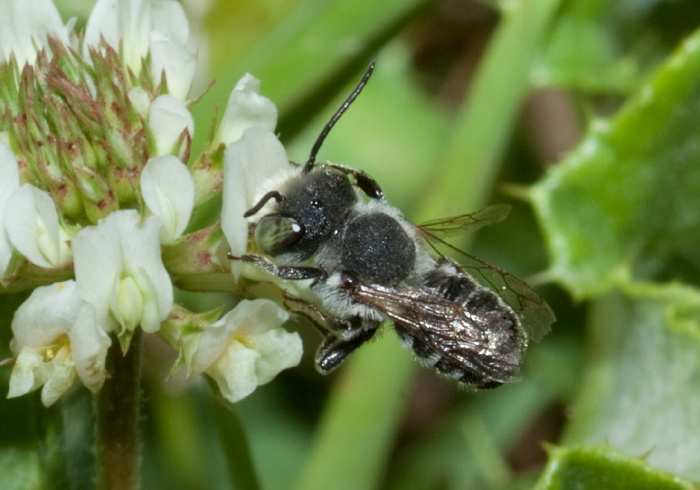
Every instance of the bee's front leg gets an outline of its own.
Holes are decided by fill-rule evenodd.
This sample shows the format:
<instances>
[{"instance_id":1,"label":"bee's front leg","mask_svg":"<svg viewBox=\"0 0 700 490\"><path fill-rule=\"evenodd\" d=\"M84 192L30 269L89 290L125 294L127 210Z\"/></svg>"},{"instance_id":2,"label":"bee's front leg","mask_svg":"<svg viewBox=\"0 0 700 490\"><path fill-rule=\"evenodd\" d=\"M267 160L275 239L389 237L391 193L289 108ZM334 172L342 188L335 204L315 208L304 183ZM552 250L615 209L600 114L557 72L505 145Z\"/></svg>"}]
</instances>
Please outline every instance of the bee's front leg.
<instances>
[{"instance_id":1,"label":"bee's front leg","mask_svg":"<svg viewBox=\"0 0 700 490\"><path fill-rule=\"evenodd\" d=\"M305 279L325 280L327 274L319 268L309 267L285 266L278 266L264 257L257 255L249 255L235 256L229 253L227 257L231 260L237 260L245 262L252 263L273 275L282 279L293 280L307 280Z\"/></svg>"}]
</instances>

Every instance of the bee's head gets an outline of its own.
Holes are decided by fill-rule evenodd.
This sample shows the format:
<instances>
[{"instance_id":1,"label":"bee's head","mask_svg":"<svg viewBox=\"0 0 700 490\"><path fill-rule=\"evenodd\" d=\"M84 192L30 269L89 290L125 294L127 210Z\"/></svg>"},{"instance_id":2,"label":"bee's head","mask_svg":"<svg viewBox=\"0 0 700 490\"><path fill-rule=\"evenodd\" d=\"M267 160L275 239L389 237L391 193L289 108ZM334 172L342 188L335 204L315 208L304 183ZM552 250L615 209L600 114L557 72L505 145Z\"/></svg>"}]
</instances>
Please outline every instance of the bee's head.
<instances>
[{"instance_id":1,"label":"bee's head","mask_svg":"<svg viewBox=\"0 0 700 490\"><path fill-rule=\"evenodd\" d=\"M342 222L357 199L353 186L349 180L347 174L326 166L315 164L316 156L326 137L340 117L359 94L367 82L374 68L372 63L355 89L336 112L323 129L312 148L309 158L298 176L291 178L281 188L267 193L250 209L245 213L244 217L250 217L262 210L271 199L275 199L276 203L269 212L256 221L254 237L257 246L266 255L299 262L305 260L315 253L323 242L329 238ZM381 191L371 179L364 179L361 184L366 184L371 181L370 191L381 196Z\"/></svg>"},{"instance_id":2,"label":"bee's head","mask_svg":"<svg viewBox=\"0 0 700 490\"><path fill-rule=\"evenodd\" d=\"M255 243L264 254L270 256L302 261L314 254L325 240L329 239L345 218L357 199L353 186L345 174L325 166L315 166L310 172L301 174L287 182L280 191L274 191L265 195L257 205L245 214L251 216L261 209L267 201L273 198L277 201L272 207L271 211L257 220L254 233Z\"/></svg>"}]
</instances>

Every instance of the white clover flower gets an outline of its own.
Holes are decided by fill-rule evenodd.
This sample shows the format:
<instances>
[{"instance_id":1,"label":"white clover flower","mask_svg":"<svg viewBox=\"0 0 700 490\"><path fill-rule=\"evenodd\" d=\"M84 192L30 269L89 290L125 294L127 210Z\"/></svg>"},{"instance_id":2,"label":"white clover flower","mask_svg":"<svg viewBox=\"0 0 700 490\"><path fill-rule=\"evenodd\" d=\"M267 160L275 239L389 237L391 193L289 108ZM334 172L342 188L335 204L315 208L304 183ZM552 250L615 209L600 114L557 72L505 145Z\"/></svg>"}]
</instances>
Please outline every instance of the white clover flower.
<instances>
[{"instance_id":1,"label":"white clover flower","mask_svg":"<svg viewBox=\"0 0 700 490\"><path fill-rule=\"evenodd\" d=\"M0 142L0 280L4 275L12 256L13 251L12 246L6 231L5 220L8 199L19 187L19 172L17 162L13 153L4 143Z\"/></svg>"},{"instance_id":2,"label":"white clover flower","mask_svg":"<svg viewBox=\"0 0 700 490\"><path fill-rule=\"evenodd\" d=\"M260 81L246 74L234 88L220 126L201 155L191 157L194 123L186 101L197 61L188 46L188 25L181 5L173 0L97 0L82 39L63 23L50 0L0 1L0 7L7 15L0 20L0 65L13 59L34 64L27 80L17 80L15 66L0 71L0 83L5 89L0 105L0 201L0 278L3 292L28 290L66 277L72 260L76 280L38 287L14 315L12 348L16 358L8 396L17 396L42 387L42 402L48 407L78 379L94 392L105 382L105 357L114 332L124 353L128 349L135 329L159 334L182 352L191 374L206 373L215 379L228 400L238 401L285 369L299 363L302 350L300 336L280 328L290 315L270 300L243 301L233 310L201 332L200 328L219 316L191 313L174 303L170 270L185 289L205 283L208 289L232 288L223 253L228 242L235 255L247 253L248 223L243 214L281 175L300 170L289 165L284 149L273 133L278 118L275 104L259 94ZM224 209L220 221L183 237L195 207L216 198L223 184ZM248 279L267 274L251 264L232 261L232 273L245 266ZM30 98L27 86L42 96ZM212 288L210 278L210 272L219 281ZM28 262L45 269L44 275Z\"/></svg>"},{"instance_id":3,"label":"white clover flower","mask_svg":"<svg viewBox=\"0 0 700 490\"><path fill-rule=\"evenodd\" d=\"M237 402L252 393L256 387L270 381L284 369L296 366L300 361L302 353L301 339L297 333L289 333L280 326L290 317L288 313L271 300L259 299L257 300L244 300L219 320L208 327L200 334L187 341L184 350L190 376L205 372L216 381L224 397L231 402Z\"/></svg>"},{"instance_id":4,"label":"white clover flower","mask_svg":"<svg viewBox=\"0 0 700 490\"><path fill-rule=\"evenodd\" d=\"M288 172L293 171L290 166L283 146L271 131L260 127L255 127L245 131L239 140L229 145L225 153L223 203L221 225L233 255L238 256L246 253L248 238L248 222L242 215L254 205L262 190L271 187L266 182L275 181ZM232 270L235 276L244 264L232 260Z\"/></svg>"},{"instance_id":5,"label":"white clover flower","mask_svg":"<svg viewBox=\"0 0 700 490\"><path fill-rule=\"evenodd\" d=\"M177 2L169 0L150 1L140 0L98 0L89 18L85 32L85 53L87 58L87 49L99 47L102 38L115 49L122 45L124 63L137 75L141 72L142 60L150 53L151 58L151 73L157 83L161 78L161 74L165 73L170 94L178 100L186 100L196 69L196 57L188 48L189 26L182 6Z\"/></svg>"},{"instance_id":6,"label":"white clover flower","mask_svg":"<svg viewBox=\"0 0 700 490\"><path fill-rule=\"evenodd\" d=\"M69 30L63 23L52 0L34 0L21 2L14 0L0 0L0 12L4 12L0 17L0 63L9 61L11 53L15 57L20 68L27 63L34 64L38 50L48 47L47 38L51 36L68 45L68 34Z\"/></svg>"},{"instance_id":7,"label":"white clover flower","mask_svg":"<svg viewBox=\"0 0 700 490\"><path fill-rule=\"evenodd\" d=\"M142 220L136 210L120 210L101 220L97 226L87 227L77 233L72 242L74 257L76 281L82 298L94 306L98 321L108 333L116 329L123 351L127 348L134 330L138 325L146 332L156 332L160 327L161 321L166 318L173 305L173 292L171 280L163 264L160 253L160 218L153 216Z\"/></svg>"},{"instance_id":8,"label":"white clover flower","mask_svg":"<svg viewBox=\"0 0 700 490\"><path fill-rule=\"evenodd\" d=\"M11 348L17 357L11 376L8 398L20 396L43 386L41 397L44 406L50 406L70 387L77 376L87 388L94 392L100 389L106 377L105 360L111 341L96 321L94 307L81 300L75 281L68 281L37 288L16 312L12 324L13 338Z\"/></svg>"},{"instance_id":9,"label":"white clover flower","mask_svg":"<svg viewBox=\"0 0 700 490\"><path fill-rule=\"evenodd\" d=\"M148 126L152 133L155 137L156 151L155 155L169 155L180 150L174 146L184 131L187 130L190 138L194 136L194 121L188 109L179 101L168 94L159 96L150 104L148 120Z\"/></svg>"},{"instance_id":10,"label":"white clover flower","mask_svg":"<svg viewBox=\"0 0 700 490\"><path fill-rule=\"evenodd\" d=\"M168 155L149 159L141 174L141 187L143 199L151 212L162 220L161 236L161 242L165 244L173 243L182 233L188 224L194 203L194 183L186 166L176 158Z\"/></svg>"},{"instance_id":11,"label":"white clover flower","mask_svg":"<svg viewBox=\"0 0 700 490\"><path fill-rule=\"evenodd\" d=\"M263 127L273 132L276 126L278 114L276 106L271 100L259 94L260 88L260 81L251 75L246 73L239 81L231 94L219 128L216 140L228 145L240 139L245 130L254 127Z\"/></svg>"},{"instance_id":12,"label":"white clover flower","mask_svg":"<svg viewBox=\"0 0 700 490\"><path fill-rule=\"evenodd\" d=\"M55 204L48 193L29 184L25 184L12 194L7 202L7 208L12 211L6 213L5 224L8 236L15 248L31 262L41 267L57 267L70 259L71 251L68 245L69 236L59 222Z\"/></svg>"}]
</instances>

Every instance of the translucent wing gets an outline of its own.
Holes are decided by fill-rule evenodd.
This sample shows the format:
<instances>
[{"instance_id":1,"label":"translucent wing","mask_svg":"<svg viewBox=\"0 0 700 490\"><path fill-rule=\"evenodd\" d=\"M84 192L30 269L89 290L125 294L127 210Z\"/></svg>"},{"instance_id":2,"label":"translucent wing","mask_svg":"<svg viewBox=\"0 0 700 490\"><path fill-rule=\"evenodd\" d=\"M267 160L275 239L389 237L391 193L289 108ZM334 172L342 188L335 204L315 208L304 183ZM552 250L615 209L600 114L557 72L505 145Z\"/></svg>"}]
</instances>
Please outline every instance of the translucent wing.
<instances>
[{"instance_id":1,"label":"translucent wing","mask_svg":"<svg viewBox=\"0 0 700 490\"><path fill-rule=\"evenodd\" d=\"M466 214L425 222L418 227L424 231L431 234L449 234L455 232L474 232L484 226L500 222L506 218L511 209L510 205L501 204L487 207L473 213Z\"/></svg>"},{"instance_id":2,"label":"translucent wing","mask_svg":"<svg viewBox=\"0 0 700 490\"><path fill-rule=\"evenodd\" d=\"M437 244L444 246L457 253L460 257L459 262L464 271L474 278L479 283L495 292L510 306L519 314L524 328L528 333L531 340L538 341L549 332L555 317L550 307L538 293L527 283L506 271L469 254L448 243L436 234L447 231L468 230L472 231L484 225L499 221L505 217L511 207L503 205L496 205L468 215L429 222L427 227L423 225L417 225L418 232L438 255L444 256L437 248ZM444 227L442 222L458 224L463 221L467 226ZM476 216L475 228L467 217ZM492 220L497 217L501 219Z\"/></svg>"}]
</instances>

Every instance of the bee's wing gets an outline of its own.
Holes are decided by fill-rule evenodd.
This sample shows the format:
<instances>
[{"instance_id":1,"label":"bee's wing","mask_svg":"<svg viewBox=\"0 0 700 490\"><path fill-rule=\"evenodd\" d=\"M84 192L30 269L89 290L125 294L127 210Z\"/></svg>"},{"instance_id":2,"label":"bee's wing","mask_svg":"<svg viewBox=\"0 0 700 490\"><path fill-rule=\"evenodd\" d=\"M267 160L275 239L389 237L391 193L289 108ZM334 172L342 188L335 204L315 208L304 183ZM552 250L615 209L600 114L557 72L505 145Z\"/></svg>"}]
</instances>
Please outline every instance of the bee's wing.
<instances>
[{"instance_id":1,"label":"bee's wing","mask_svg":"<svg viewBox=\"0 0 700 490\"><path fill-rule=\"evenodd\" d=\"M463 270L481 284L497 293L501 298L519 314L523 326L528 333L531 340L537 341L547 334L555 320L555 316L546 301L529 285L509 272L471 255L448 243L436 234L441 233L447 233L451 231L471 229L472 231L483 225L493 223L493 218L504 218L510 207L503 205L489 207L472 214L430 222L425 225L416 225L417 232L436 253L444 257L435 245L442 245L456 252L460 257L459 263ZM472 227L471 220L474 216L476 228Z\"/></svg>"},{"instance_id":2,"label":"bee's wing","mask_svg":"<svg viewBox=\"0 0 700 490\"><path fill-rule=\"evenodd\" d=\"M421 224L418 228L423 231L433 235L438 234L449 234L453 232L474 232L485 226L497 223L505 219L511 210L511 205L500 204L486 207L473 213L466 214L425 222Z\"/></svg>"},{"instance_id":3,"label":"bee's wing","mask_svg":"<svg viewBox=\"0 0 700 490\"><path fill-rule=\"evenodd\" d=\"M521 363L525 340L518 337L517 325L510 331L495 329L487 318L476 315L460 303L447 300L426 290L416 290L400 291L375 284L360 284L353 292L354 299L383 313L395 323L396 329L402 339L412 341L411 347L421 359L443 373L477 387L491 387L514 379Z\"/></svg>"},{"instance_id":4,"label":"bee's wing","mask_svg":"<svg viewBox=\"0 0 700 490\"><path fill-rule=\"evenodd\" d=\"M528 333L531 340L538 341L548 333L555 320L555 316L548 304L532 287L522 280L510 273L469 254L463 253L464 257L460 262L460 266L481 284L496 292L510 306L519 314L523 326Z\"/></svg>"}]
</instances>

